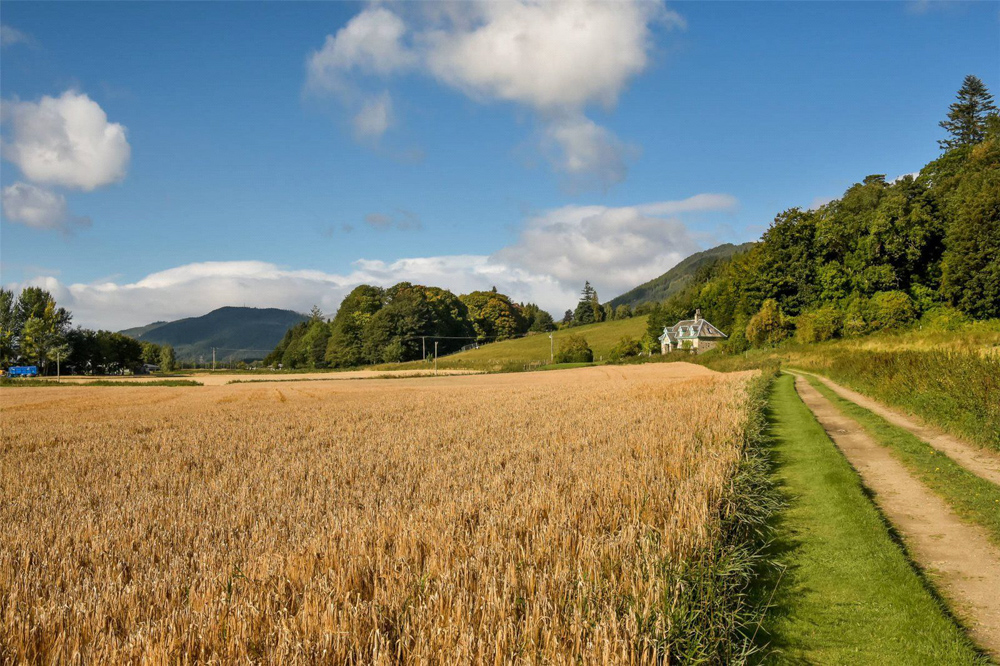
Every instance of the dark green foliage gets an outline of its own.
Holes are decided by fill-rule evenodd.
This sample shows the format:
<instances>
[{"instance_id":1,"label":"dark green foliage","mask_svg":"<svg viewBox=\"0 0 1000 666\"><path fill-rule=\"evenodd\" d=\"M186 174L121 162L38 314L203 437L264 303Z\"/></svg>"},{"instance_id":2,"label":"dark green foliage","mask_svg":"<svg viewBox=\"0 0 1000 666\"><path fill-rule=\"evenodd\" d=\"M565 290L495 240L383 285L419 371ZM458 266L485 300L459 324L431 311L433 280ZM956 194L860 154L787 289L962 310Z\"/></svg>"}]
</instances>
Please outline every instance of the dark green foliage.
<instances>
[{"instance_id":1,"label":"dark green foliage","mask_svg":"<svg viewBox=\"0 0 1000 666\"><path fill-rule=\"evenodd\" d=\"M385 289L368 285L358 286L345 298L333 319L327 323L317 311L309 321L299 323L291 328L264 361L265 365L281 365L288 369L296 368L351 367L360 365L411 361L433 356L435 342L439 355L455 352L478 336L513 336L527 332L527 322L518 306L506 296L495 292L477 292L461 298L446 290L403 282ZM545 326L544 319L538 309L539 326ZM474 320L470 313L474 308L478 316Z\"/></svg>"},{"instance_id":2,"label":"dark green foliage","mask_svg":"<svg viewBox=\"0 0 1000 666\"><path fill-rule=\"evenodd\" d=\"M384 290L370 285L360 285L353 290L342 302L330 326L330 334L324 360L331 367L351 367L359 365L363 362L362 348L363 332L371 318L383 306Z\"/></svg>"},{"instance_id":3,"label":"dark green foliage","mask_svg":"<svg viewBox=\"0 0 1000 666\"><path fill-rule=\"evenodd\" d=\"M598 295L595 289L587 281L581 293L581 297L573 313L572 320L572 325L585 325L599 322L604 320L604 310L599 301Z\"/></svg>"},{"instance_id":4,"label":"dark green foliage","mask_svg":"<svg viewBox=\"0 0 1000 666\"><path fill-rule=\"evenodd\" d=\"M879 330L909 325L925 312L949 305L972 319L1000 318L1000 121L995 114L982 117L982 131L924 167L916 178L907 176L888 184L883 175L871 175L848 189L841 198L814 210L790 209L779 214L757 245L700 269L685 287L660 304L635 309L649 312L649 338L654 340L665 326L690 316L695 308L731 338L722 348L731 352L743 352L749 344L771 346L784 338L794 319L803 329L796 337L801 341L822 341L832 337L864 335ZM771 309L768 323L759 314L766 301L776 302L778 310ZM788 321L772 316L779 311Z\"/></svg>"},{"instance_id":5,"label":"dark green foliage","mask_svg":"<svg viewBox=\"0 0 1000 666\"><path fill-rule=\"evenodd\" d=\"M47 374L50 366L54 369L61 361L65 361L71 350L66 342L72 315L64 308L58 307L54 299L48 291L37 287L27 287L15 298L12 291L0 290L0 367L4 368L18 363L39 365L41 374Z\"/></svg>"},{"instance_id":6,"label":"dark green foliage","mask_svg":"<svg viewBox=\"0 0 1000 666\"><path fill-rule=\"evenodd\" d=\"M950 106L947 120L941 121L939 125L949 133L948 139L939 141L941 148L948 149L975 144L983 140L985 134L987 117L997 111L991 95L981 80L973 75L967 75L957 95L957 101Z\"/></svg>"},{"instance_id":7,"label":"dark green foliage","mask_svg":"<svg viewBox=\"0 0 1000 666\"><path fill-rule=\"evenodd\" d=\"M144 354L152 351L152 348L144 348L143 344L131 337L121 333L101 330L96 331L78 328L67 332L66 338L70 351L65 361L62 365L64 372L72 372L76 374L119 374L138 371L145 361ZM162 349L157 347L157 358L152 362L162 367Z\"/></svg>"},{"instance_id":8,"label":"dark green foliage","mask_svg":"<svg viewBox=\"0 0 1000 666\"><path fill-rule=\"evenodd\" d=\"M574 335L568 336L561 341L555 356L555 363L587 363L594 361L593 352L583 335Z\"/></svg>"},{"instance_id":9,"label":"dark green foliage","mask_svg":"<svg viewBox=\"0 0 1000 666\"><path fill-rule=\"evenodd\" d=\"M987 140L968 150L967 160L956 177L958 182L948 203L949 221L945 236L945 248L942 264L942 291L948 301L967 314L978 319L1000 317L1000 122L994 115Z\"/></svg>"},{"instance_id":10,"label":"dark green foliage","mask_svg":"<svg viewBox=\"0 0 1000 666\"><path fill-rule=\"evenodd\" d=\"M527 303L520 306L521 312L526 322L528 332L549 332L555 330L555 323L551 315L546 311L542 310L536 305L532 303Z\"/></svg>"}]
</instances>

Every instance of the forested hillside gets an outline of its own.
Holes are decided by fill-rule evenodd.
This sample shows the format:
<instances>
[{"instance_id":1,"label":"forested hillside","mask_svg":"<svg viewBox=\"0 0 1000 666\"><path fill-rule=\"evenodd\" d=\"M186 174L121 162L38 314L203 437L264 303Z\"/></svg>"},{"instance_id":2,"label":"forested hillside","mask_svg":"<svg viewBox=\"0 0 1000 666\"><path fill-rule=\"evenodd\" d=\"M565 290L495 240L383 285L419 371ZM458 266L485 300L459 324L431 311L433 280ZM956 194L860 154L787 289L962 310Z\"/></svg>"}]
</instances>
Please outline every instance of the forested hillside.
<instances>
[{"instance_id":1,"label":"forested hillside","mask_svg":"<svg viewBox=\"0 0 1000 666\"><path fill-rule=\"evenodd\" d=\"M754 242L737 245L728 243L691 255L663 274L618 296L609 302L614 309L623 304L634 308L644 303L663 302L692 283L700 281L700 277L707 274L719 262L730 258L737 253L744 252L753 247Z\"/></svg>"},{"instance_id":2,"label":"forested hillside","mask_svg":"<svg viewBox=\"0 0 1000 666\"><path fill-rule=\"evenodd\" d=\"M223 307L198 317L194 317L122 331L140 340L160 345L173 345L179 358L194 359L200 356L211 357L213 347L224 349L223 355L227 358L260 358L280 340L289 327L306 320L306 316L290 310L271 308Z\"/></svg>"},{"instance_id":3,"label":"forested hillside","mask_svg":"<svg viewBox=\"0 0 1000 666\"><path fill-rule=\"evenodd\" d=\"M701 275L700 279L652 310L649 322L651 336L700 307L705 317L730 334L729 351L775 344L793 335L802 343L904 326L920 318L930 324L948 327L964 320L1000 317L1000 123L988 92L975 77L968 77L943 126L949 137L940 143L945 152L918 172L888 183L884 175L870 175L848 189L842 197L814 210L789 209L779 214L757 245Z\"/></svg>"}]
</instances>

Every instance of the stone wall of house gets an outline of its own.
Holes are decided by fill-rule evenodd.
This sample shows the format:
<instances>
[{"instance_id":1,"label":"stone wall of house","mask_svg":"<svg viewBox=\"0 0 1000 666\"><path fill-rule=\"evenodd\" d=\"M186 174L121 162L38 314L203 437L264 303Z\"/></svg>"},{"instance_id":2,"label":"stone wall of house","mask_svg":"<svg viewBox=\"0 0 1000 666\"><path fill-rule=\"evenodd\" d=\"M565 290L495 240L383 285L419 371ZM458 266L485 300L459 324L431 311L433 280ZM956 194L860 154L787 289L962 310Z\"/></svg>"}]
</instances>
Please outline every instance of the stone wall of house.
<instances>
[{"instance_id":1,"label":"stone wall of house","mask_svg":"<svg viewBox=\"0 0 1000 666\"><path fill-rule=\"evenodd\" d=\"M709 350L714 348L718 345L718 341L702 340L697 341L697 346L696 353L703 353Z\"/></svg>"}]
</instances>

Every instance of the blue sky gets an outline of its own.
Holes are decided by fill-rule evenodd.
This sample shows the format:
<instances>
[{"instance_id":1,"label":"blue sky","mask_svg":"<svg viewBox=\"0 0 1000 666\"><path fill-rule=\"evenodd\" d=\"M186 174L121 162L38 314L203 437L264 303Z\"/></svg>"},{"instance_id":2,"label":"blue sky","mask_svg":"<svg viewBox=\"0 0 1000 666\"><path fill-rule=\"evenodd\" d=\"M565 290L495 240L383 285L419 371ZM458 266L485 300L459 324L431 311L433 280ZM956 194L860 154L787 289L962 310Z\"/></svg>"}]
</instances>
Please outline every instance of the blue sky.
<instances>
[{"instance_id":1,"label":"blue sky","mask_svg":"<svg viewBox=\"0 0 1000 666\"><path fill-rule=\"evenodd\" d=\"M915 171L938 154L939 122L965 74L976 74L1000 94L1000 3L804 2L617 3L580 8L572 3L509 2L491 5L308 3L4 3L0 94L4 103L0 277L5 285L43 284L76 313L76 323L113 328L197 314L228 303L334 311L344 293L361 281L390 284L403 278L464 291L496 285L519 300L533 300L556 313L570 306L584 279L595 282L603 299L661 273L693 250L757 238L778 211L828 200L871 172L896 176Z\"/></svg>"}]
</instances>

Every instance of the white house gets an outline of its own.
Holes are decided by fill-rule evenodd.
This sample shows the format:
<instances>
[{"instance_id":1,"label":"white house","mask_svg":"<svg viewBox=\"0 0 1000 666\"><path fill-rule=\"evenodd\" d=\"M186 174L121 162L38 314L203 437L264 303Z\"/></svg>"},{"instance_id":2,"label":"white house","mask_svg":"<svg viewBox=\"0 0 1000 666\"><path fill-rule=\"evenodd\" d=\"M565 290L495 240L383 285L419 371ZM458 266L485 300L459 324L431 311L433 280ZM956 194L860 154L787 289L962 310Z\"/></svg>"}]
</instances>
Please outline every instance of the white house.
<instances>
[{"instance_id":1,"label":"white house","mask_svg":"<svg viewBox=\"0 0 1000 666\"><path fill-rule=\"evenodd\" d=\"M701 353L715 347L721 341L727 338L725 334L701 317L700 309L696 309L693 319L680 321L672 327L664 327L663 334L658 338L661 344L661 353L665 354L674 351L689 351L695 353Z\"/></svg>"}]
</instances>

